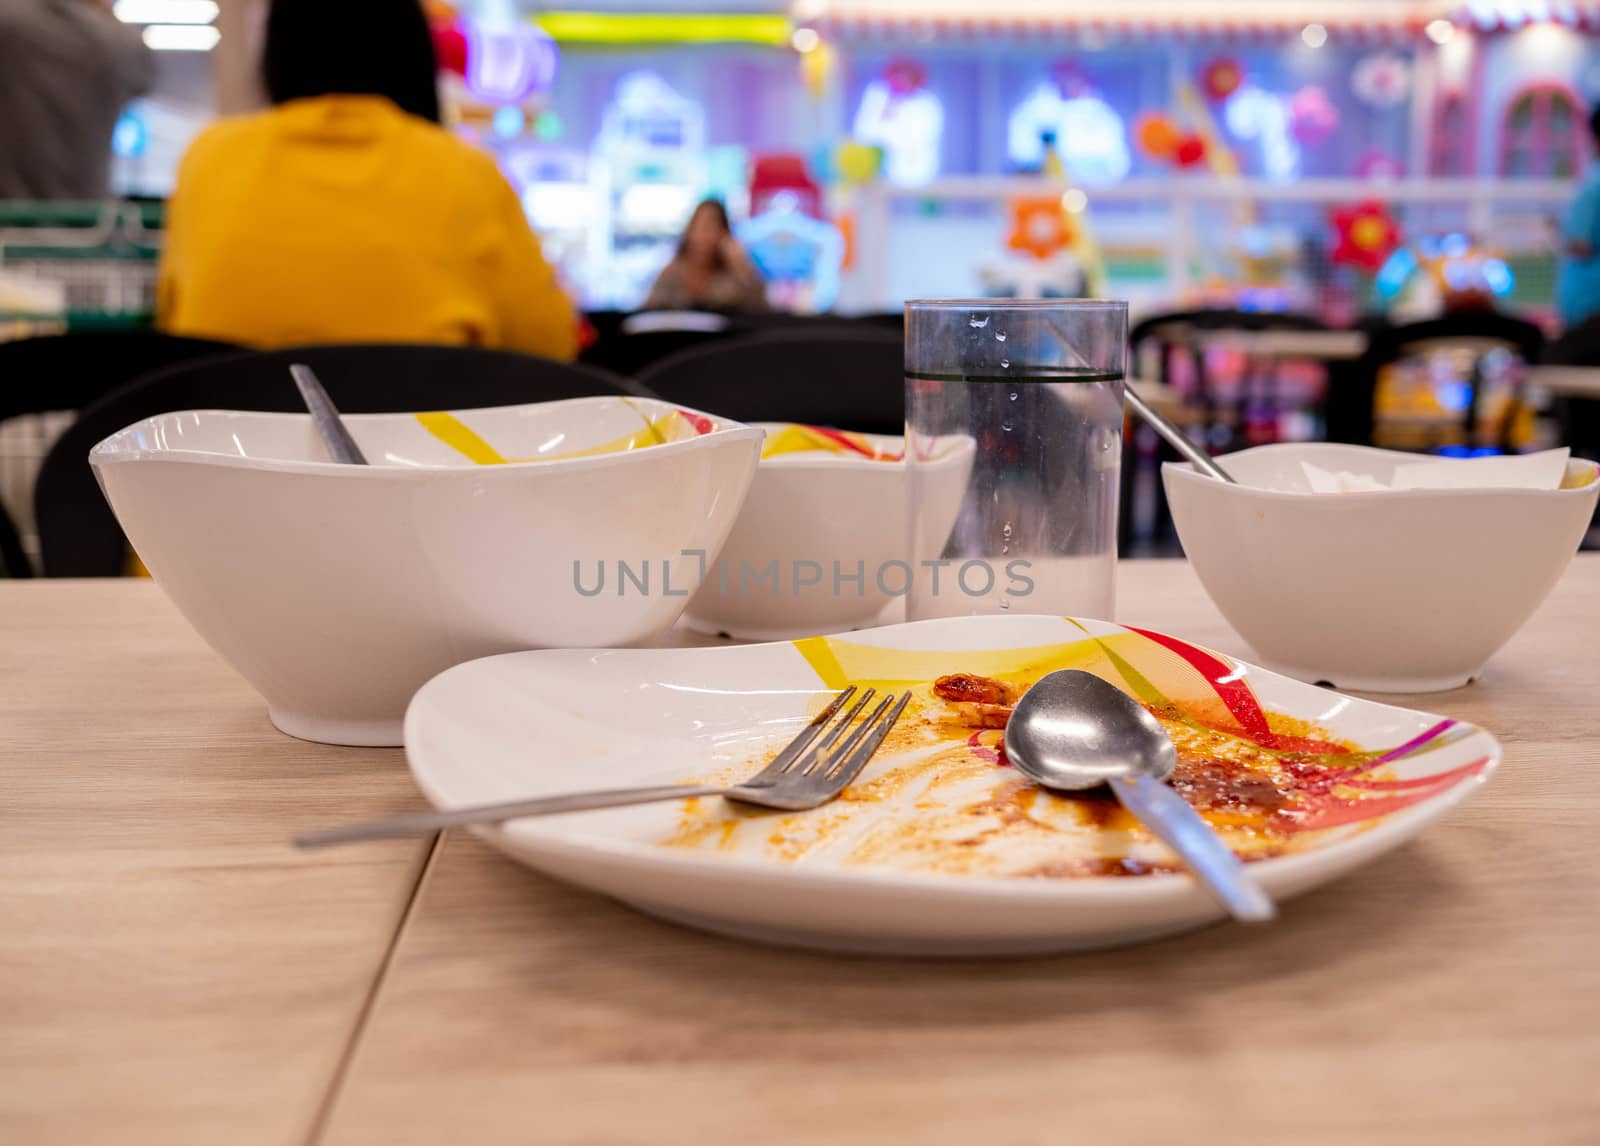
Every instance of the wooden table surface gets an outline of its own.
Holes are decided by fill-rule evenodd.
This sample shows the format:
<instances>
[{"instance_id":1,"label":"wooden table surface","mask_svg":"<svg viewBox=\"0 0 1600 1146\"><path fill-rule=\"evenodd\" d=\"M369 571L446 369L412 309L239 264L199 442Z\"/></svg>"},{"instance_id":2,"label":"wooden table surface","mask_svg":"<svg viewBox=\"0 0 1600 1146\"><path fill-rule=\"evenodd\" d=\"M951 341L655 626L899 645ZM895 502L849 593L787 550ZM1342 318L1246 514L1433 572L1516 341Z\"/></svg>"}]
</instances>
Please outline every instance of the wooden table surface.
<instances>
[{"instance_id":1,"label":"wooden table surface","mask_svg":"<svg viewBox=\"0 0 1600 1146\"><path fill-rule=\"evenodd\" d=\"M1554 395L1573 398L1600 399L1600 366L1535 365L1527 369L1527 381Z\"/></svg>"},{"instance_id":2,"label":"wooden table surface","mask_svg":"<svg viewBox=\"0 0 1600 1146\"><path fill-rule=\"evenodd\" d=\"M1419 840L1338 883L1293 901L1269 928L1225 926L1124 951L1041 959L926 962L838 958L760 948L679 929L529 873L463 835L300 856L284 842L306 824L420 806L397 751L313 746L276 734L251 691L194 637L153 585L134 582L0 583L0 1143L412 1144L1017 1143L1573 1144L1600 1142L1600 924L1593 872L1600 860L1600 555L1585 555L1476 686L1411 702L1486 725L1507 743L1506 765L1482 792ZM1125 562L1119 616L1246 654L1182 562Z\"/></svg>"},{"instance_id":3,"label":"wooden table surface","mask_svg":"<svg viewBox=\"0 0 1600 1146\"><path fill-rule=\"evenodd\" d=\"M1344 361L1359 358L1366 352L1369 341L1367 333L1351 330L1253 330L1238 328L1209 329L1202 327L1190 327L1181 338L1189 343L1208 349L1226 349L1257 356L1325 361Z\"/></svg>"}]
</instances>

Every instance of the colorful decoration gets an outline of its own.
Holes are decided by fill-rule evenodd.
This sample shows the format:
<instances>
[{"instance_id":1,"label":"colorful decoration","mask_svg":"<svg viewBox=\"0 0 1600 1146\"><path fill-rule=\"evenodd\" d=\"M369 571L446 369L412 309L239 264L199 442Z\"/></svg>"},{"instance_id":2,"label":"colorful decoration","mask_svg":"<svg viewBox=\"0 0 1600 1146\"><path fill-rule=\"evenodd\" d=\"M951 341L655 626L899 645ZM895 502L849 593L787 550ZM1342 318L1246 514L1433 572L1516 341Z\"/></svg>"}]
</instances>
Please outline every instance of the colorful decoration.
<instances>
[{"instance_id":1,"label":"colorful decoration","mask_svg":"<svg viewBox=\"0 0 1600 1146\"><path fill-rule=\"evenodd\" d=\"M1299 171L1301 152L1290 131L1290 114L1285 99L1252 85L1242 87L1226 101L1222 115L1229 131L1240 140L1259 141L1262 170L1268 178L1283 181L1292 180Z\"/></svg>"},{"instance_id":2,"label":"colorful decoration","mask_svg":"<svg viewBox=\"0 0 1600 1146\"><path fill-rule=\"evenodd\" d=\"M1074 239L1074 231L1059 195L1017 197L1010 202L1011 228L1006 243L1008 249L1026 253L1041 261L1048 259L1070 246Z\"/></svg>"},{"instance_id":3,"label":"colorful decoration","mask_svg":"<svg viewBox=\"0 0 1600 1146\"><path fill-rule=\"evenodd\" d=\"M1099 187L1122 180L1132 165L1123 118L1097 95L1083 94L1064 99L1057 83L1045 82L1038 85L1013 112L1008 123L1008 155L1014 165L1023 170L1042 169L1049 151L1056 151L1068 176L1075 182Z\"/></svg>"},{"instance_id":4,"label":"colorful decoration","mask_svg":"<svg viewBox=\"0 0 1600 1146\"><path fill-rule=\"evenodd\" d=\"M554 41L540 29L525 23L514 23L490 25L469 21L459 23L465 33L467 49L465 78L469 92L486 103L517 104L534 95L548 92L554 83L559 55Z\"/></svg>"},{"instance_id":5,"label":"colorful decoration","mask_svg":"<svg viewBox=\"0 0 1600 1146\"><path fill-rule=\"evenodd\" d=\"M1244 79L1244 67L1237 59L1230 57L1219 57L1209 62L1202 71L1201 86L1207 97L1215 101L1224 100L1238 90Z\"/></svg>"},{"instance_id":6,"label":"colorful decoration","mask_svg":"<svg viewBox=\"0 0 1600 1146\"><path fill-rule=\"evenodd\" d=\"M551 90L560 54L550 36L536 27L503 13L497 19L481 20L462 16L452 7L443 4L429 9L430 29L439 71L464 78L467 91L477 101L492 105L515 105Z\"/></svg>"},{"instance_id":7,"label":"colorful decoration","mask_svg":"<svg viewBox=\"0 0 1600 1146\"><path fill-rule=\"evenodd\" d=\"M1140 116L1135 125L1135 139L1140 149L1147 157L1158 160L1169 160L1174 156L1181 138L1181 133L1170 117L1164 113L1152 112Z\"/></svg>"},{"instance_id":8,"label":"colorful decoration","mask_svg":"<svg viewBox=\"0 0 1600 1146\"><path fill-rule=\"evenodd\" d=\"M914 59L900 58L892 61L885 67L884 80L891 94L898 97L909 96L923 89L926 84L926 69Z\"/></svg>"},{"instance_id":9,"label":"colorful decoration","mask_svg":"<svg viewBox=\"0 0 1600 1146\"><path fill-rule=\"evenodd\" d=\"M817 102L824 98L835 69L837 55L831 44L819 40L814 48L800 54L799 63L802 80L810 97Z\"/></svg>"},{"instance_id":10,"label":"colorful decoration","mask_svg":"<svg viewBox=\"0 0 1600 1146\"><path fill-rule=\"evenodd\" d=\"M1385 204L1377 200L1367 200L1358 204L1333 210L1329 216L1336 231L1337 241L1330 257L1335 264L1346 265L1376 273L1400 244L1400 229Z\"/></svg>"},{"instance_id":11,"label":"colorful decoration","mask_svg":"<svg viewBox=\"0 0 1600 1146\"><path fill-rule=\"evenodd\" d=\"M466 73L468 49L467 37L464 31L452 16L448 22L437 22L432 25L431 30L438 67L443 72L464 77Z\"/></svg>"},{"instance_id":12,"label":"colorful decoration","mask_svg":"<svg viewBox=\"0 0 1600 1146\"><path fill-rule=\"evenodd\" d=\"M1356 173L1359 177L1371 179L1395 179L1403 177L1405 171L1403 161L1378 148L1370 148L1363 153L1356 166Z\"/></svg>"},{"instance_id":13,"label":"colorful decoration","mask_svg":"<svg viewBox=\"0 0 1600 1146\"><path fill-rule=\"evenodd\" d=\"M942 100L925 86L926 72L916 61L900 59L889 63L882 77L867 84L853 122L853 134L858 142L882 148L884 173L890 182L900 186L915 186L931 181L939 172L944 116Z\"/></svg>"},{"instance_id":14,"label":"colorful decoration","mask_svg":"<svg viewBox=\"0 0 1600 1146\"><path fill-rule=\"evenodd\" d=\"M1306 147L1316 147L1326 141L1336 129L1340 120L1339 112L1323 88L1313 85L1301 89L1289 100L1290 130L1295 139Z\"/></svg>"},{"instance_id":15,"label":"colorful decoration","mask_svg":"<svg viewBox=\"0 0 1600 1146\"><path fill-rule=\"evenodd\" d=\"M568 11L542 11L535 17L537 25L558 43L637 45L744 43L774 47L789 46L794 28L786 14L705 11L657 12L572 10Z\"/></svg>"},{"instance_id":16,"label":"colorful decoration","mask_svg":"<svg viewBox=\"0 0 1600 1146\"><path fill-rule=\"evenodd\" d=\"M821 214L822 190L808 173L805 159L801 156L787 153L762 155L754 158L750 167L749 200L752 217L770 211L781 198L789 211L815 217Z\"/></svg>"},{"instance_id":17,"label":"colorful decoration","mask_svg":"<svg viewBox=\"0 0 1600 1146\"><path fill-rule=\"evenodd\" d=\"M1396 248L1376 275L1375 288L1379 297L1389 303L1397 317L1410 321L1436 317L1440 312L1491 308L1496 298L1510 294L1515 285L1514 276L1502 258L1475 247L1464 233L1454 233L1439 237L1427 237L1414 245Z\"/></svg>"},{"instance_id":18,"label":"colorful decoration","mask_svg":"<svg viewBox=\"0 0 1600 1146\"><path fill-rule=\"evenodd\" d=\"M1381 52L1367 55L1357 62L1351 74L1351 86L1358 99L1372 107L1386 109L1401 105L1409 95L1411 86L1411 66L1402 56L1391 52Z\"/></svg>"},{"instance_id":19,"label":"colorful decoration","mask_svg":"<svg viewBox=\"0 0 1600 1146\"><path fill-rule=\"evenodd\" d=\"M884 149L850 140L842 143L835 149L832 159L832 165L839 178L847 185L858 185L869 181L876 176L883 167L885 156Z\"/></svg>"},{"instance_id":20,"label":"colorful decoration","mask_svg":"<svg viewBox=\"0 0 1600 1146\"><path fill-rule=\"evenodd\" d=\"M1206 141L1199 134L1187 134L1180 139L1174 152L1174 160L1179 167L1188 168L1197 165L1205 160L1207 153Z\"/></svg>"},{"instance_id":21,"label":"colorful decoration","mask_svg":"<svg viewBox=\"0 0 1600 1146\"><path fill-rule=\"evenodd\" d=\"M796 311L820 312L830 309L837 299L846 243L838 227L803 213L797 193L785 189L770 197L759 212L737 229L737 236L768 283L769 298L775 304ZM751 202L754 211L758 196L752 186Z\"/></svg>"}]
</instances>

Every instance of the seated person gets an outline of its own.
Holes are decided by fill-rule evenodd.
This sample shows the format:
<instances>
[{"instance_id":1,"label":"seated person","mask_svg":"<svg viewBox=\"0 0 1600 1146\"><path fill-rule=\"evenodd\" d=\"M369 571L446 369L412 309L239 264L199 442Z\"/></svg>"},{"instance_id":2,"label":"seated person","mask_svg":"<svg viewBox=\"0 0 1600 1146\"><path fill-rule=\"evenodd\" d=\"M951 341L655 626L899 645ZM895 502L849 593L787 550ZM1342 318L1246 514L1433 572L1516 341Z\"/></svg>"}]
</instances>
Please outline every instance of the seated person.
<instances>
[{"instance_id":1,"label":"seated person","mask_svg":"<svg viewBox=\"0 0 1600 1146\"><path fill-rule=\"evenodd\" d=\"M325 342L426 342L506 348L567 360L577 352L577 319L527 223L518 197L490 157L441 128L432 41L417 0L273 0L265 36L264 79L273 107L260 113L222 120L197 136L183 160L169 208L158 290L158 324L164 331L265 347Z\"/></svg>"}]
</instances>

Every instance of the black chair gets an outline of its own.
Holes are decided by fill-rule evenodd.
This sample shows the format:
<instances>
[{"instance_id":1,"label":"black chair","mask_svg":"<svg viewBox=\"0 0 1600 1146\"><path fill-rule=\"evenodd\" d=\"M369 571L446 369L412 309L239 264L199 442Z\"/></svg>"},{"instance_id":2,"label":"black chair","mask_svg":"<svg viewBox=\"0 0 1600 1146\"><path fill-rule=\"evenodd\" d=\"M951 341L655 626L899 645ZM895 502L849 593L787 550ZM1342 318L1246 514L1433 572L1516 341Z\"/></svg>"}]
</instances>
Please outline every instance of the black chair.
<instances>
[{"instance_id":1,"label":"black chair","mask_svg":"<svg viewBox=\"0 0 1600 1146\"><path fill-rule=\"evenodd\" d=\"M892 332L848 326L830 326L749 335L680 352L639 374L639 381L664 399L741 421L779 421L822 425L867 432L898 434L904 433L903 340Z\"/></svg>"},{"instance_id":2,"label":"black chair","mask_svg":"<svg viewBox=\"0 0 1600 1146\"><path fill-rule=\"evenodd\" d=\"M593 368L496 350L428 345L328 345L264 352L239 352L161 371L137 380L92 404L49 452L35 486L35 509L46 576L114 576L123 572L127 544L86 460L90 447L116 431L144 418L175 410L216 408L295 413L304 409L287 370L291 363L304 362L314 369L342 413L365 413L472 408L618 393L648 394L635 383Z\"/></svg>"},{"instance_id":3,"label":"black chair","mask_svg":"<svg viewBox=\"0 0 1600 1146\"><path fill-rule=\"evenodd\" d=\"M142 375L171 365L239 350L233 344L166 335L150 331L112 331L35 337L0 343L0 421L54 411L82 409L105 394ZM0 575L16 578L31 576L33 571L23 550L15 525L0 505Z\"/></svg>"},{"instance_id":4,"label":"black chair","mask_svg":"<svg viewBox=\"0 0 1600 1146\"><path fill-rule=\"evenodd\" d=\"M1382 369L1432 345L1455 342L1486 349L1492 345L1508 349L1530 364L1541 360L1545 339L1538 325L1492 309L1452 312L1437 318L1401 325L1373 324L1368 327L1369 342L1365 354L1332 376L1326 410L1327 441L1366 445L1373 443L1376 426L1375 401ZM1469 446L1477 440L1481 420L1482 354L1477 354L1471 375L1471 391L1462 418L1462 432ZM1502 422L1501 447L1510 448L1509 435L1516 419L1517 403L1515 399Z\"/></svg>"}]
</instances>

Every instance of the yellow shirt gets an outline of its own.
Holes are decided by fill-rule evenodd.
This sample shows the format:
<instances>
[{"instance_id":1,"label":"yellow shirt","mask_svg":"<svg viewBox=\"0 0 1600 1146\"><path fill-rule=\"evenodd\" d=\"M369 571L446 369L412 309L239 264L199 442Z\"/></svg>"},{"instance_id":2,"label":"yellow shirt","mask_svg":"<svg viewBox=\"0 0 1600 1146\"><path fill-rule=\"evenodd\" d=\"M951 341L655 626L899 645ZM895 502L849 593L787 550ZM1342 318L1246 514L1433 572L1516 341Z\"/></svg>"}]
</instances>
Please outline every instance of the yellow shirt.
<instances>
[{"instance_id":1,"label":"yellow shirt","mask_svg":"<svg viewBox=\"0 0 1600 1146\"><path fill-rule=\"evenodd\" d=\"M267 347L325 342L422 342L489 346L570 359L577 350L576 316L539 249L516 195L489 156L380 97L339 95L293 101L261 113L220 121L195 139L182 162L169 206L158 293L158 325L169 332Z\"/></svg>"}]
</instances>

